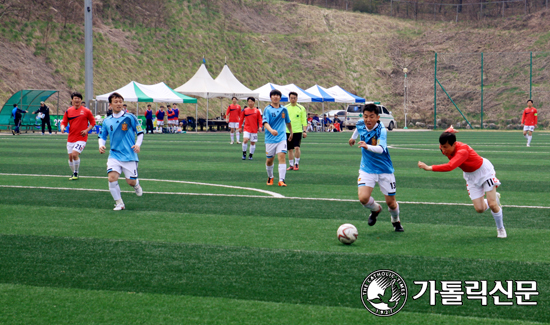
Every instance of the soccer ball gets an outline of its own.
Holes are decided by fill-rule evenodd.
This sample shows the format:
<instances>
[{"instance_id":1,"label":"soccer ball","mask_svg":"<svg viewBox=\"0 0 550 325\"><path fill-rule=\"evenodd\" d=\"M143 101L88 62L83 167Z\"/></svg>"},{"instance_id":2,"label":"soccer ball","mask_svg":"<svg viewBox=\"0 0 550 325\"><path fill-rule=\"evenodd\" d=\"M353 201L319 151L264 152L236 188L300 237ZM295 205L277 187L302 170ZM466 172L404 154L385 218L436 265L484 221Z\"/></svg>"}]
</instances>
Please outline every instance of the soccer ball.
<instances>
[{"instance_id":1,"label":"soccer ball","mask_svg":"<svg viewBox=\"0 0 550 325\"><path fill-rule=\"evenodd\" d=\"M338 240L344 244L349 245L356 241L358 234L357 228L353 225L348 223L344 224L343 224L338 228L337 233Z\"/></svg>"}]
</instances>

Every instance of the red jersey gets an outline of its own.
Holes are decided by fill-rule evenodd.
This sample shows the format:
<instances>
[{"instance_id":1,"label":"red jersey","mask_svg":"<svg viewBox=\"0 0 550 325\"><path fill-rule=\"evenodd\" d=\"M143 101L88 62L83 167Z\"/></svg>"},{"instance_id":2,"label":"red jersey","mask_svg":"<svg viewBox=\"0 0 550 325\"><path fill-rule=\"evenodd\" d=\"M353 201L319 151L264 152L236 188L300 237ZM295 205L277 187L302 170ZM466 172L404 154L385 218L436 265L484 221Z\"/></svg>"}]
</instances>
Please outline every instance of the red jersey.
<instances>
[{"instance_id":1,"label":"red jersey","mask_svg":"<svg viewBox=\"0 0 550 325\"><path fill-rule=\"evenodd\" d=\"M454 170L458 167L465 172L474 172L482 166L483 162L483 158L480 156L468 145L457 141L456 144L455 150L450 156L446 156L450 159L449 163L440 165L433 165L432 170L436 172L445 172Z\"/></svg>"},{"instance_id":2,"label":"red jersey","mask_svg":"<svg viewBox=\"0 0 550 325\"><path fill-rule=\"evenodd\" d=\"M239 117L241 113L241 107L240 105L236 105L230 104L226 112L226 117L230 123L235 122L239 123Z\"/></svg>"},{"instance_id":3,"label":"red jersey","mask_svg":"<svg viewBox=\"0 0 550 325\"><path fill-rule=\"evenodd\" d=\"M176 114L175 113L172 109L168 109L167 112L167 119L170 120L177 120Z\"/></svg>"},{"instance_id":4,"label":"red jersey","mask_svg":"<svg viewBox=\"0 0 550 325\"><path fill-rule=\"evenodd\" d=\"M244 131L251 133L257 133L260 126L262 122L262 116L259 110L254 108L250 108L246 107L240 114L240 121L239 128L242 128L244 122Z\"/></svg>"},{"instance_id":5,"label":"red jersey","mask_svg":"<svg viewBox=\"0 0 550 325\"><path fill-rule=\"evenodd\" d=\"M521 123L527 126L536 126L538 121L537 110L537 109L533 107L531 108L527 108L523 111Z\"/></svg>"},{"instance_id":6,"label":"red jersey","mask_svg":"<svg viewBox=\"0 0 550 325\"><path fill-rule=\"evenodd\" d=\"M79 109L75 109L74 106L70 106L64 114L62 121L62 124L66 126L70 125L68 138L67 142L87 141L89 135L82 136L81 132L87 128L88 128L88 124L95 127L95 119L93 115L89 109L81 105Z\"/></svg>"}]
</instances>

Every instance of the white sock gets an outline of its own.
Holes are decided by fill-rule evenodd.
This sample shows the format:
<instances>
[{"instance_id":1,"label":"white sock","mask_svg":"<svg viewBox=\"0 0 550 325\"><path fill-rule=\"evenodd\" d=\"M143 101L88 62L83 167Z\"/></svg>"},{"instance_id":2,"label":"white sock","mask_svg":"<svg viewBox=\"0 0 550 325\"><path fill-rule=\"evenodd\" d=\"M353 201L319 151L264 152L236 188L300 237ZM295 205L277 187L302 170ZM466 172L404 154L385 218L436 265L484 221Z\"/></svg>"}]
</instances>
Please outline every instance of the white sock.
<instances>
[{"instance_id":1,"label":"white sock","mask_svg":"<svg viewBox=\"0 0 550 325\"><path fill-rule=\"evenodd\" d=\"M242 146L242 151L245 152L247 151L247 143L244 143L243 141Z\"/></svg>"},{"instance_id":2,"label":"white sock","mask_svg":"<svg viewBox=\"0 0 550 325\"><path fill-rule=\"evenodd\" d=\"M375 201L371 196L367 204L363 204L364 207L370 209L372 211L379 211L381 208L381 206L377 203Z\"/></svg>"},{"instance_id":3,"label":"white sock","mask_svg":"<svg viewBox=\"0 0 550 325\"><path fill-rule=\"evenodd\" d=\"M111 193L114 200L116 201L121 200L121 193L118 181L114 181L116 182L109 182L109 189Z\"/></svg>"},{"instance_id":4,"label":"white sock","mask_svg":"<svg viewBox=\"0 0 550 325\"><path fill-rule=\"evenodd\" d=\"M75 160L73 161L74 165L74 173L78 173L77 174L79 173L80 159L80 158L77 160Z\"/></svg>"},{"instance_id":5,"label":"white sock","mask_svg":"<svg viewBox=\"0 0 550 325\"><path fill-rule=\"evenodd\" d=\"M389 213L390 211L391 218L391 222L398 222L400 221L399 216L399 212L400 212L398 203L397 206L395 210L393 210L388 207Z\"/></svg>"},{"instance_id":6,"label":"white sock","mask_svg":"<svg viewBox=\"0 0 550 325\"><path fill-rule=\"evenodd\" d=\"M295 158L295 165L299 165L300 158Z\"/></svg>"},{"instance_id":7,"label":"white sock","mask_svg":"<svg viewBox=\"0 0 550 325\"><path fill-rule=\"evenodd\" d=\"M279 177L279 181L284 181L286 174L286 163L284 164L280 164L278 165Z\"/></svg>"},{"instance_id":8,"label":"white sock","mask_svg":"<svg viewBox=\"0 0 550 325\"><path fill-rule=\"evenodd\" d=\"M256 146L257 145L250 145L250 154L254 154Z\"/></svg>"},{"instance_id":9,"label":"white sock","mask_svg":"<svg viewBox=\"0 0 550 325\"><path fill-rule=\"evenodd\" d=\"M238 143L240 140L240 132L238 131L236 131L236 137Z\"/></svg>"},{"instance_id":10,"label":"white sock","mask_svg":"<svg viewBox=\"0 0 550 325\"><path fill-rule=\"evenodd\" d=\"M532 141L532 136L527 136L527 145L530 145L531 139Z\"/></svg>"},{"instance_id":11,"label":"white sock","mask_svg":"<svg viewBox=\"0 0 550 325\"><path fill-rule=\"evenodd\" d=\"M69 165L74 175L75 170L74 163L73 161L69 161Z\"/></svg>"},{"instance_id":12,"label":"white sock","mask_svg":"<svg viewBox=\"0 0 550 325\"><path fill-rule=\"evenodd\" d=\"M527 140L528 136L527 133L526 135L525 133L524 138L526 138Z\"/></svg>"},{"instance_id":13,"label":"white sock","mask_svg":"<svg viewBox=\"0 0 550 325\"><path fill-rule=\"evenodd\" d=\"M231 142L234 142L234 133L230 133Z\"/></svg>"},{"instance_id":14,"label":"white sock","mask_svg":"<svg viewBox=\"0 0 550 325\"><path fill-rule=\"evenodd\" d=\"M489 205L488 204L487 199L484 199L485 205L486 205L486 209L483 211L485 212L490 209Z\"/></svg>"},{"instance_id":15,"label":"white sock","mask_svg":"<svg viewBox=\"0 0 550 325\"><path fill-rule=\"evenodd\" d=\"M293 159L289 159L289 164L292 168L294 165L294 160Z\"/></svg>"},{"instance_id":16,"label":"white sock","mask_svg":"<svg viewBox=\"0 0 550 325\"><path fill-rule=\"evenodd\" d=\"M136 184L132 187L135 189L139 188L139 181L140 180L136 179Z\"/></svg>"},{"instance_id":17,"label":"white sock","mask_svg":"<svg viewBox=\"0 0 550 325\"><path fill-rule=\"evenodd\" d=\"M265 165L267 166L266 167L267 173L269 178L273 178L274 165L270 166Z\"/></svg>"},{"instance_id":18,"label":"white sock","mask_svg":"<svg viewBox=\"0 0 550 325\"><path fill-rule=\"evenodd\" d=\"M500 209L500 211L496 213L495 213L491 211L493 217L495 221L497 229L499 229L504 228L503 221L503 216L502 209Z\"/></svg>"}]
</instances>

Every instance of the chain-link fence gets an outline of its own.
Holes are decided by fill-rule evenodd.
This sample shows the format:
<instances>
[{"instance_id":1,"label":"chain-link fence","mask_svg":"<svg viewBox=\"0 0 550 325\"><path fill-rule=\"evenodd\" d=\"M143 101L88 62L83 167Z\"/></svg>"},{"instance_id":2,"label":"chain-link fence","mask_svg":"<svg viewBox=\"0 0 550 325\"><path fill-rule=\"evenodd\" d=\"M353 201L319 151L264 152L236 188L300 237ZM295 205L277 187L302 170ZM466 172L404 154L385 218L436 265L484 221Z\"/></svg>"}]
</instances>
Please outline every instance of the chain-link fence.
<instances>
[{"instance_id":1,"label":"chain-link fence","mask_svg":"<svg viewBox=\"0 0 550 325\"><path fill-rule=\"evenodd\" d=\"M465 127L499 129L519 129L522 110L526 107L526 101L532 98L535 107L539 110L539 119L541 126L548 127L550 115L546 110L550 104L550 52L518 52L494 53L439 53L435 54L434 75L434 118L438 128L442 128L452 124L458 127Z\"/></svg>"}]
</instances>

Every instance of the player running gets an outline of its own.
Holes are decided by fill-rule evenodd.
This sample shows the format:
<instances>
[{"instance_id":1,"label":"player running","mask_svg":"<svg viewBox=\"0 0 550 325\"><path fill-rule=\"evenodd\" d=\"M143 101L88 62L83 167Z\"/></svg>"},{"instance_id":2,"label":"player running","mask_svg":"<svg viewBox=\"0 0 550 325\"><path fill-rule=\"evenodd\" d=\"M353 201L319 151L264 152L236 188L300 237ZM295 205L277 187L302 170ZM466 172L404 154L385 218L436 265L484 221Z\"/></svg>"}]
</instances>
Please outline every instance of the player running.
<instances>
[{"instance_id":1,"label":"player running","mask_svg":"<svg viewBox=\"0 0 550 325\"><path fill-rule=\"evenodd\" d=\"M243 138L243 142L242 147L243 153L242 160L246 159L247 148L247 144L250 139L250 147L249 160L253 160L253 155L255 151L256 143L258 140L258 130L262 122L262 116L259 110L255 106L255 97L248 97L247 99L248 107L241 111L240 116L240 124L239 128L242 132L244 128Z\"/></svg>"},{"instance_id":2,"label":"player running","mask_svg":"<svg viewBox=\"0 0 550 325\"><path fill-rule=\"evenodd\" d=\"M533 107L533 102L531 99L526 102L528 107L524 109L522 116L521 123L523 126L523 134L527 141L527 147L529 147L532 139L532 133L537 125L538 119L538 114L537 109Z\"/></svg>"},{"instance_id":3,"label":"player running","mask_svg":"<svg viewBox=\"0 0 550 325\"><path fill-rule=\"evenodd\" d=\"M63 133L67 125L70 125L67 143L67 149L69 160L69 165L73 174L68 180L78 180L80 161L79 157L87 143L88 133L95 125L95 118L89 109L81 105L83 97L79 92L74 92L71 94L72 102L72 106L68 108L63 117L60 128L61 132Z\"/></svg>"},{"instance_id":4,"label":"player running","mask_svg":"<svg viewBox=\"0 0 550 325\"><path fill-rule=\"evenodd\" d=\"M429 166L422 162L418 161L418 167L427 171L444 172L452 171L458 167L463 170L463 176L466 181L466 186L475 209L478 213L482 213L490 209L493 217L496 223L498 238L506 238L507 236L503 223L503 215L500 202L500 194L496 192L497 187L502 183L496 178L496 173L494 167L490 161L478 155L471 147L466 144L456 141L455 131L452 126L439 136L440 149L443 155L447 156L450 161L446 164Z\"/></svg>"},{"instance_id":5,"label":"player running","mask_svg":"<svg viewBox=\"0 0 550 325\"><path fill-rule=\"evenodd\" d=\"M234 134L236 130L237 144L240 144L239 121L241 110L241 106L237 104L237 98L232 96L232 104L228 106L226 113L226 120L230 129L230 137L231 141L230 144L234 144Z\"/></svg>"},{"instance_id":6,"label":"player running","mask_svg":"<svg viewBox=\"0 0 550 325\"><path fill-rule=\"evenodd\" d=\"M358 136L360 136L360 141L357 146L361 148L362 156L359 172L358 185L358 197L361 204L366 208L372 210L368 220L368 226L374 226L382 209L381 205L376 202L371 195L377 182L385 198L391 217L392 224L396 232L403 232L404 230L400 222L399 213L399 205L396 200L396 184L393 165L391 159L387 146L387 131L383 124L379 121L378 107L373 104L364 105L363 112L363 118L358 121L354 132L349 142L350 147L354 145Z\"/></svg>"},{"instance_id":7,"label":"player running","mask_svg":"<svg viewBox=\"0 0 550 325\"><path fill-rule=\"evenodd\" d=\"M124 172L127 183L133 187L137 196L142 196L143 192L138 179L138 155L143 140L144 134L138 119L133 114L123 112L122 108L123 98L121 95L115 92L108 97L109 103L113 110L113 115L104 119L102 129L99 135L99 151L101 154L105 153L106 138L110 137L110 150L107 165L107 169L109 184L109 189L115 202L115 211L124 210L125 206L121 197L121 193L118 181L119 175Z\"/></svg>"},{"instance_id":8,"label":"player running","mask_svg":"<svg viewBox=\"0 0 550 325\"><path fill-rule=\"evenodd\" d=\"M295 132L292 141L287 141L289 156L289 166L287 170L299 170L299 165L301 153L300 148L302 137L305 139L307 136L307 113L305 108L301 105L297 103L298 95L296 92L289 92L289 104L285 106L289 112L291 123ZM287 129L287 138L289 134Z\"/></svg>"},{"instance_id":9,"label":"player running","mask_svg":"<svg viewBox=\"0 0 550 325\"><path fill-rule=\"evenodd\" d=\"M288 139L292 142L293 132L291 122L286 108L280 105L280 102L282 95L279 90L274 89L270 93L271 104L266 107L263 114L263 118L262 122L265 128L266 164L266 168L268 176L267 185L273 185L273 180L274 158L276 153L277 155L279 163L278 167L279 175L279 180L278 185L285 187L287 186L285 182L286 170L286 160L287 144L285 136L285 123L290 132Z\"/></svg>"}]
</instances>

